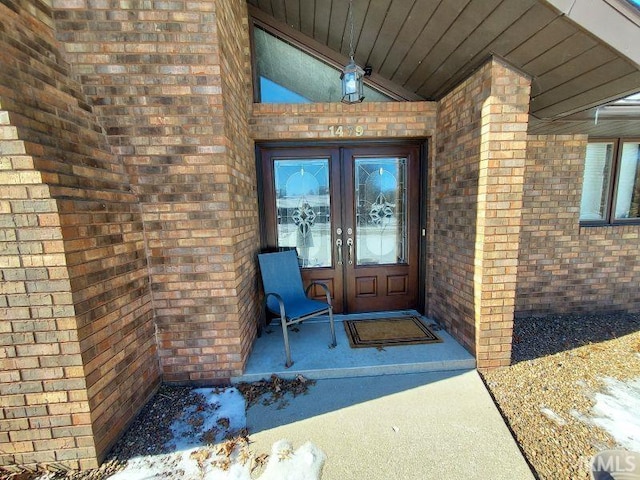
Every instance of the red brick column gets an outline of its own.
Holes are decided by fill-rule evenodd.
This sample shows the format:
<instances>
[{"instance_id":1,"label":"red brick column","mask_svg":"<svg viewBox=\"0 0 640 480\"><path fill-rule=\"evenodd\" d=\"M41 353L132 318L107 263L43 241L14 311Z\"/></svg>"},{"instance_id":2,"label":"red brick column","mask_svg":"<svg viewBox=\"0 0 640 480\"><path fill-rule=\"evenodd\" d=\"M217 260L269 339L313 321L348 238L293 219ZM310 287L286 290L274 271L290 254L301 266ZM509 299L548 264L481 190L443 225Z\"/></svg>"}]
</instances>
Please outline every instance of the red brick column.
<instances>
[{"instance_id":1,"label":"red brick column","mask_svg":"<svg viewBox=\"0 0 640 480\"><path fill-rule=\"evenodd\" d=\"M434 177L435 194L432 215L434 223L434 245L430 313L445 324L448 330L475 355L479 368L509 365L510 359L517 272L529 95L529 79L495 59L488 62L440 102Z\"/></svg>"},{"instance_id":2,"label":"red brick column","mask_svg":"<svg viewBox=\"0 0 640 480\"><path fill-rule=\"evenodd\" d=\"M479 183L478 188L478 209L474 282L476 350L478 368L510 365L517 280L525 162L526 156L530 80L507 66L494 61L491 70L491 93L482 106Z\"/></svg>"},{"instance_id":3,"label":"red brick column","mask_svg":"<svg viewBox=\"0 0 640 480\"><path fill-rule=\"evenodd\" d=\"M23 2L0 8L0 204L0 464L54 463L74 468L95 467L160 382L140 205L130 188L129 177L121 160L112 154L103 130L62 55L54 35L51 9L42 2Z\"/></svg>"},{"instance_id":4,"label":"red brick column","mask_svg":"<svg viewBox=\"0 0 640 480\"><path fill-rule=\"evenodd\" d=\"M106 132L113 151L121 157L131 176L132 188L141 202L160 357L165 382L223 383L242 372L256 330L259 305L254 257L258 248L258 215L253 145L247 130L251 101L247 4L240 1L168 1L115 3L80 0L54 0L55 27L68 59Z\"/></svg>"},{"instance_id":5,"label":"red brick column","mask_svg":"<svg viewBox=\"0 0 640 480\"><path fill-rule=\"evenodd\" d=\"M70 282L58 209L47 185L43 184L41 174L33 168L33 158L26 154L25 144L18 139L18 130L10 125L9 112L0 110L0 279L0 423L0 465L48 463L59 463L73 467L97 467L91 418Z\"/></svg>"}]
</instances>

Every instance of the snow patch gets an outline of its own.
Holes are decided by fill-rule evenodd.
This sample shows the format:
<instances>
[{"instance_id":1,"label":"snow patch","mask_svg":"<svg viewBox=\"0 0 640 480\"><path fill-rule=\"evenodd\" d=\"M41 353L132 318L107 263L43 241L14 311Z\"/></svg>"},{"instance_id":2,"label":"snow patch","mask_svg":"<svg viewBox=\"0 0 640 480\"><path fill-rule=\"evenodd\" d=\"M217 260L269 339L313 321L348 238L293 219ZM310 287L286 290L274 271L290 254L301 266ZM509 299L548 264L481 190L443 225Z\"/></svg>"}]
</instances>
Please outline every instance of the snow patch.
<instances>
[{"instance_id":1,"label":"snow patch","mask_svg":"<svg viewBox=\"0 0 640 480\"><path fill-rule=\"evenodd\" d=\"M640 378L624 382L611 378L604 379L606 393L595 393L595 405L592 412L592 422L607 431L620 445L632 451L640 452Z\"/></svg>"},{"instance_id":2,"label":"snow patch","mask_svg":"<svg viewBox=\"0 0 640 480\"><path fill-rule=\"evenodd\" d=\"M199 446L216 443L224 439L228 432L236 432L246 427L245 401L241 393L236 388L229 388L221 391L204 388L192 390L194 394L203 396L204 401L197 405L193 405L184 410L181 416L172 423L171 429L174 439L166 446L178 450L187 450Z\"/></svg>"},{"instance_id":3,"label":"snow patch","mask_svg":"<svg viewBox=\"0 0 640 480\"><path fill-rule=\"evenodd\" d=\"M236 388L229 388L224 390L203 388L194 390L200 397L202 401L185 409L170 427L173 437L165 446L173 452L160 455L137 457L129 460L124 470L110 476L108 480L251 480L252 455L245 439L221 443L227 436L246 428L246 407L244 397ZM264 471L258 480L319 480L326 457L324 453L314 445L308 442L295 451L288 440L281 440L273 445L271 455Z\"/></svg>"},{"instance_id":4,"label":"snow patch","mask_svg":"<svg viewBox=\"0 0 640 480\"><path fill-rule=\"evenodd\" d=\"M264 473L259 478L259 480L317 480L321 478L322 469L327 456L314 445L309 442L302 445L299 449L294 452L292 444L287 440L281 440L273 444L271 454Z\"/></svg>"},{"instance_id":5,"label":"snow patch","mask_svg":"<svg viewBox=\"0 0 640 480\"><path fill-rule=\"evenodd\" d=\"M566 420L559 415L548 407L541 407L540 410L541 413L550 420L557 424L559 426L565 426L567 422L566 421Z\"/></svg>"}]
</instances>

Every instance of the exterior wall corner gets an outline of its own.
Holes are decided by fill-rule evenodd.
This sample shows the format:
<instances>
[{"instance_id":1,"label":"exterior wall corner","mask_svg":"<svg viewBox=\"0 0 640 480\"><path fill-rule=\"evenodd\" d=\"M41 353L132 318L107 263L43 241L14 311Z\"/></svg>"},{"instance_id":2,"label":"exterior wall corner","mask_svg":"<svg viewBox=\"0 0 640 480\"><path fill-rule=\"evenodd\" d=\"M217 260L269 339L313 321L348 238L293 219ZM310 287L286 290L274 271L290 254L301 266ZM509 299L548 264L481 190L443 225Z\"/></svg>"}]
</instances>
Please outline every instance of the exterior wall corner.
<instances>
[{"instance_id":1,"label":"exterior wall corner","mask_svg":"<svg viewBox=\"0 0 640 480\"><path fill-rule=\"evenodd\" d=\"M529 79L500 62L490 60L441 101L438 118L437 151L434 185L436 189L432 211L435 224L434 252L429 313L444 324L451 333L476 356L479 369L510 364L513 321L516 289L525 159L526 155L529 94Z\"/></svg>"}]
</instances>

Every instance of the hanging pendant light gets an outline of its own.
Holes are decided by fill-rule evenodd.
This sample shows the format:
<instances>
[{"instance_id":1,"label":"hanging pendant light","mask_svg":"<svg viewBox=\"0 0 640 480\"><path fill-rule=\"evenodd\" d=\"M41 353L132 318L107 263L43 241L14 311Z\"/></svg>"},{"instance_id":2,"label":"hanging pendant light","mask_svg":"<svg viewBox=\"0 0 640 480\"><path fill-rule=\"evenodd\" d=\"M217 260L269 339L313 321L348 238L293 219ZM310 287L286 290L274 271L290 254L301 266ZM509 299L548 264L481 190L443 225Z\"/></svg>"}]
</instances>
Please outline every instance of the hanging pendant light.
<instances>
[{"instance_id":1,"label":"hanging pendant light","mask_svg":"<svg viewBox=\"0 0 640 480\"><path fill-rule=\"evenodd\" d=\"M354 26L353 17L352 0L350 0L348 13L350 26L350 44L349 62L344 68L341 75L342 87L342 102L349 104L362 102L364 100L363 89L363 79L365 75L365 71L356 64L354 60L353 39L353 34Z\"/></svg>"},{"instance_id":2,"label":"hanging pendant light","mask_svg":"<svg viewBox=\"0 0 640 480\"><path fill-rule=\"evenodd\" d=\"M357 65L352 57L350 57L350 61L344 68L341 76L342 84L342 102L350 104L353 103L358 103L362 102L364 98L363 91L363 84L364 70Z\"/></svg>"}]
</instances>

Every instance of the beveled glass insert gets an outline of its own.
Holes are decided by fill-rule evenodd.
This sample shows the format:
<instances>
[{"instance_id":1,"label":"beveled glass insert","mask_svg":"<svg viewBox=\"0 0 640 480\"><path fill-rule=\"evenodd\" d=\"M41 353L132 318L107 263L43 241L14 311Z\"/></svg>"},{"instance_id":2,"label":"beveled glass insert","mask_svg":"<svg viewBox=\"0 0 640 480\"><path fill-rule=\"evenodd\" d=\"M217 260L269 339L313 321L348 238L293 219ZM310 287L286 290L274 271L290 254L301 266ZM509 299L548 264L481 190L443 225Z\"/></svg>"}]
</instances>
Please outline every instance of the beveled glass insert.
<instances>
[{"instance_id":1,"label":"beveled glass insert","mask_svg":"<svg viewBox=\"0 0 640 480\"><path fill-rule=\"evenodd\" d=\"M329 159L286 159L274 161L274 170L277 216L277 247L296 247L300 265L307 268L331 266L332 262L329 167Z\"/></svg>"},{"instance_id":2,"label":"beveled glass insert","mask_svg":"<svg viewBox=\"0 0 640 480\"><path fill-rule=\"evenodd\" d=\"M354 165L355 170L356 248L356 265L406 264L407 248L407 231L406 218L407 201L406 178L407 162L406 158L356 158Z\"/></svg>"}]
</instances>

